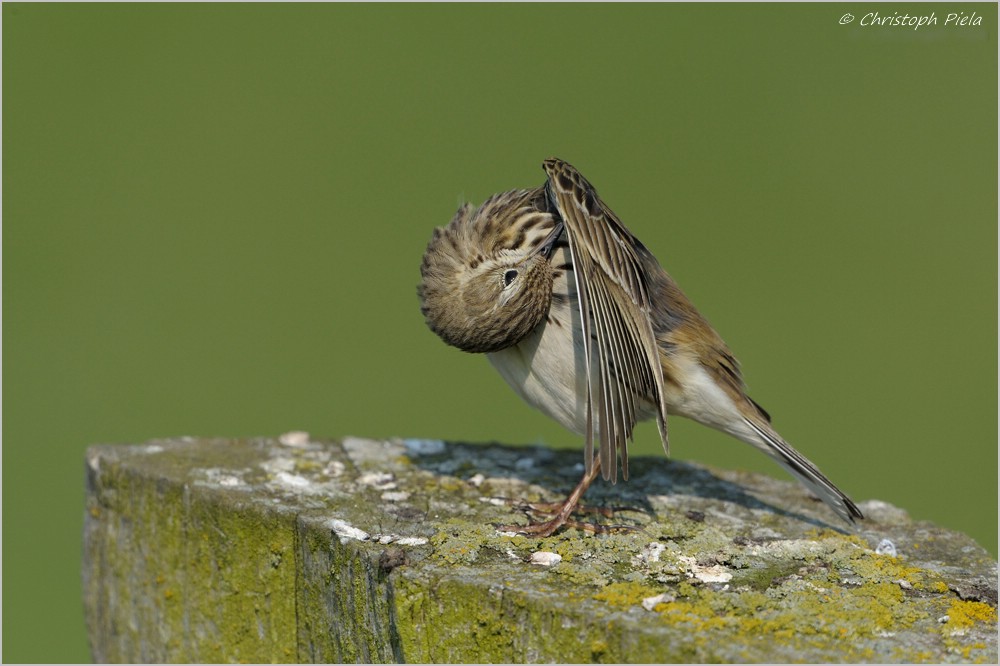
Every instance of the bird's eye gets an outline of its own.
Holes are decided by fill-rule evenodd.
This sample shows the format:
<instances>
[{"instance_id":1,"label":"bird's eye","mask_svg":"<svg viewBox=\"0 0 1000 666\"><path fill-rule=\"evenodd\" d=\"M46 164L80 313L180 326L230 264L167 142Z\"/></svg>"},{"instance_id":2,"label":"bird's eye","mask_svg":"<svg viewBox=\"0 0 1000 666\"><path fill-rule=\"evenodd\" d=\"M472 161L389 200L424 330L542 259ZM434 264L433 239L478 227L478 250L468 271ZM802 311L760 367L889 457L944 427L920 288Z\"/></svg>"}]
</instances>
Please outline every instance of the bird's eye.
<instances>
[{"instance_id":1,"label":"bird's eye","mask_svg":"<svg viewBox=\"0 0 1000 666\"><path fill-rule=\"evenodd\" d=\"M508 287L515 280L518 275L518 271L512 269L506 271L503 276L504 287Z\"/></svg>"}]
</instances>

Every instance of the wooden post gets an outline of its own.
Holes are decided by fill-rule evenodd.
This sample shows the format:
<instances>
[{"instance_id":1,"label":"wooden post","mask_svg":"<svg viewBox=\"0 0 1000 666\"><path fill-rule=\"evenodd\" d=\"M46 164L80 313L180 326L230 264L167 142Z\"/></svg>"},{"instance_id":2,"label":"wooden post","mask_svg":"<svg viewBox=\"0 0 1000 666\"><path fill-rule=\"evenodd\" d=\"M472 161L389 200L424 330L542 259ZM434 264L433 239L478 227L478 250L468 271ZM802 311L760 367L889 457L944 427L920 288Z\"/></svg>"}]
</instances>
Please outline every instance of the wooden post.
<instances>
[{"instance_id":1,"label":"wooden post","mask_svg":"<svg viewBox=\"0 0 1000 666\"><path fill-rule=\"evenodd\" d=\"M314 441L302 432L276 439L216 440L186 438L131 446L96 446L88 450L83 575L88 630L94 659L101 662L588 662L997 661L997 563L967 536L909 519L905 512L879 500L860 503L869 520L851 531L794 483L656 458L634 458L628 483L596 484L584 501L619 508L611 522L638 528L595 536L571 529L541 540L498 533L494 525L526 520L523 514L500 498L556 500L580 477L581 454L533 447L452 444L423 440L370 440Z\"/></svg>"}]
</instances>

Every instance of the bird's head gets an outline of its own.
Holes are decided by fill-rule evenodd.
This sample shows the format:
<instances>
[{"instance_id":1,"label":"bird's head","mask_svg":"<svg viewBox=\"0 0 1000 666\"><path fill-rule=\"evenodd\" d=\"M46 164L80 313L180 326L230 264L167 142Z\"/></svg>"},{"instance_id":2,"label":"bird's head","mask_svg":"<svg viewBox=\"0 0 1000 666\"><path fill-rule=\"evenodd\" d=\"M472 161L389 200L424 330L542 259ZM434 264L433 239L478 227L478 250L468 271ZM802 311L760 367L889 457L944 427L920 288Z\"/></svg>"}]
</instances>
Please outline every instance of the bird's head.
<instances>
[{"instance_id":1,"label":"bird's head","mask_svg":"<svg viewBox=\"0 0 1000 666\"><path fill-rule=\"evenodd\" d=\"M554 245L562 231L562 224L546 211L544 194L540 189L520 190L495 195L475 210L469 203L461 207L447 226L436 228L424 254L421 270L422 281L418 288L422 311L430 328L448 344L468 352L483 353L498 351L519 343L546 317L551 301L553 273L549 260Z\"/></svg>"}]
</instances>

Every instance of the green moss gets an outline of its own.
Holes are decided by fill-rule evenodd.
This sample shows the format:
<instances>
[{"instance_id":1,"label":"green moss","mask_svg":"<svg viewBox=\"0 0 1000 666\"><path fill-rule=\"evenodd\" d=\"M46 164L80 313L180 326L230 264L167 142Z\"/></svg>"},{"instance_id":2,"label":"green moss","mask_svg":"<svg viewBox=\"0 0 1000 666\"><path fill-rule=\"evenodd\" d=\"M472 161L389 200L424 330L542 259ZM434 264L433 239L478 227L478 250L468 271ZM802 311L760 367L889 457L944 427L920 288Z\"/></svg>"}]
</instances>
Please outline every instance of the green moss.
<instances>
[{"instance_id":1,"label":"green moss","mask_svg":"<svg viewBox=\"0 0 1000 666\"><path fill-rule=\"evenodd\" d=\"M696 597L698 593L694 585L687 581L684 581L677 585L677 596L682 597Z\"/></svg>"},{"instance_id":2,"label":"green moss","mask_svg":"<svg viewBox=\"0 0 1000 666\"><path fill-rule=\"evenodd\" d=\"M295 651L295 530L293 516L274 512L265 513L233 501L211 501L217 494L206 493L199 501L191 502L186 529L195 539L186 538L184 548L189 583L184 588L188 618L218 626L219 640L225 646L225 651L207 650L196 656L205 661L223 661L235 659L247 661L280 661L287 650Z\"/></svg>"},{"instance_id":3,"label":"green moss","mask_svg":"<svg viewBox=\"0 0 1000 666\"><path fill-rule=\"evenodd\" d=\"M657 595L661 592L647 586L632 582L612 583L595 594L592 598L599 601L603 601L612 606L623 609L641 605L643 599Z\"/></svg>"},{"instance_id":4,"label":"green moss","mask_svg":"<svg viewBox=\"0 0 1000 666\"><path fill-rule=\"evenodd\" d=\"M448 492L454 492L464 490L467 488L467 484L461 480L451 476L443 476L438 478L438 487L441 491Z\"/></svg>"},{"instance_id":5,"label":"green moss","mask_svg":"<svg viewBox=\"0 0 1000 666\"><path fill-rule=\"evenodd\" d=\"M152 661L272 661L295 660L295 570L293 523L278 512L262 512L239 503L240 495L164 483L152 483L137 470L109 465L102 469L103 506L99 512L90 512L91 520L99 520L106 539L119 539L118 544L89 556L101 559L106 576L101 587L115 590L114 608L128 609L134 620L115 625L117 649L140 651L102 655L108 661L130 661L125 654L142 654ZM161 641L160 636L187 636L195 626L205 640L196 641Z\"/></svg>"},{"instance_id":6,"label":"green moss","mask_svg":"<svg viewBox=\"0 0 1000 666\"><path fill-rule=\"evenodd\" d=\"M294 469L296 473L309 475L308 474L320 472L325 466L314 460L304 459L300 457L296 457L295 462Z\"/></svg>"},{"instance_id":7,"label":"green moss","mask_svg":"<svg viewBox=\"0 0 1000 666\"><path fill-rule=\"evenodd\" d=\"M773 586L777 579L796 574L802 567L801 562L778 562L767 566L750 566L736 572L731 583L733 587L745 586L755 590L763 591Z\"/></svg>"},{"instance_id":8,"label":"green moss","mask_svg":"<svg viewBox=\"0 0 1000 666\"><path fill-rule=\"evenodd\" d=\"M490 662L511 661L511 646L516 634L516 628L500 610L500 599L485 598L471 590L468 584L452 580L441 580L437 586L429 590L422 582L414 582L403 576L398 580L395 592L396 616L400 620L399 631L400 645L408 661L431 663L466 661Z\"/></svg>"},{"instance_id":9,"label":"green moss","mask_svg":"<svg viewBox=\"0 0 1000 666\"><path fill-rule=\"evenodd\" d=\"M473 526L463 519L454 518L442 523L441 530L430 538L430 543L433 548L431 558L436 561L442 561L452 565L463 564L470 564L478 560L481 549L488 544L490 536L495 534L495 529L491 526Z\"/></svg>"}]
</instances>

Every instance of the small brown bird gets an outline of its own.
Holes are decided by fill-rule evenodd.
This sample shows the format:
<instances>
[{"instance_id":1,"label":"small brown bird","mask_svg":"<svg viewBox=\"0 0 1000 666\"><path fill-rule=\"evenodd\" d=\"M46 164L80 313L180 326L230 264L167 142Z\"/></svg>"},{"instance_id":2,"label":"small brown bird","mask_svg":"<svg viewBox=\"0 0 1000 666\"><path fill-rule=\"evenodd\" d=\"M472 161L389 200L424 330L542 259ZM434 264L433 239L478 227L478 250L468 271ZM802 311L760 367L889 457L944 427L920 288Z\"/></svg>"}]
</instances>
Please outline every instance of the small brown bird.
<instances>
[{"instance_id":1,"label":"small brown bird","mask_svg":"<svg viewBox=\"0 0 1000 666\"><path fill-rule=\"evenodd\" d=\"M715 331L645 247L598 196L594 187L573 167L557 158L543 162L548 182L535 189L510 191L492 196L477 209L464 204L447 227L436 228L423 257L419 295L428 326L447 343L467 352L484 353L519 396L569 429L585 436L585 475L551 520L516 529L545 537L568 522L582 495L599 472L614 484L620 459L623 479L628 475L627 445L637 421L656 418L664 449L668 453L667 414L684 416L748 442L777 461L849 523L863 516L855 504L772 428L769 415L747 395L738 362Z\"/></svg>"}]
</instances>

